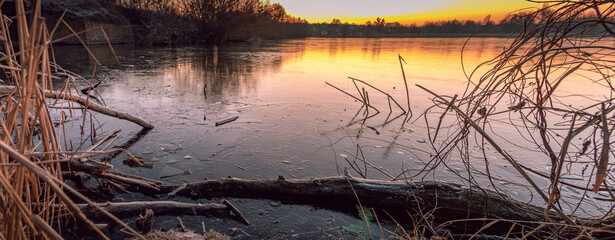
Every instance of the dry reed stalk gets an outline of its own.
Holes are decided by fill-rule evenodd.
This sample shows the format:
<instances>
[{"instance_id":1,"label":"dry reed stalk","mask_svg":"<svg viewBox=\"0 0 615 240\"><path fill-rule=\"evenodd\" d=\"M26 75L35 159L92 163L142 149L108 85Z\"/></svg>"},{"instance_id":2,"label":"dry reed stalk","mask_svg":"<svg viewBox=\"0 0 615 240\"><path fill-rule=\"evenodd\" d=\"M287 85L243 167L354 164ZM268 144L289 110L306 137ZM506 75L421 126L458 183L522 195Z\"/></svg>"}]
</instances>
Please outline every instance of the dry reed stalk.
<instances>
[{"instance_id":1,"label":"dry reed stalk","mask_svg":"<svg viewBox=\"0 0 615 240\"><path fill-rule=\"evenodd\" d=\"M373 109L378 112L379 112L379 110L364 100L360 99L349 93L327 82L324 82L328 85L336 89L362 103L368 107ZM359 93L361 93L360 90Z\"/></svg>"},{"instance_id":2,"label":"dry reed stalk","mask_svg":"<svg viewBox=\"0 0 615 240\"><path fill-rule=\"evenodd\" d=\"M348 78L351 79L357 88L358 91L358 85L357 87L356 82L359 82L387 96L388 100L388 101L392 101L402 110L405 115L406 111L391 95L386 92L381 90L382 89L377 88L374 86L365 81L356 78L350 77ZM391 113L392 111L391 107L389 102L389 106Z\"/></svg>"},{"instance_id":3,"label":"dry reed stalk","mask_svg":"<svg viewBox=\"0 0 615 240\"><path fill-rule=\"evenodd\" d=\"M407 115L406 119L411 119L413 115L410 104L409 90L407 81L405 73L402 62L405 63L406 63L405 59L402 58L398 53L398 57L403 78L404 82L405 90L406 90L407 102L408 111L409 115Z\"/></svg>"},{"instance_id":4,"label":"dry reed stalk","mask_svg":"<svg viewBox=\"0 0 615 240\"><path fill-rule=\"evenodd\" d=\"M106 239L108 238L90 221L84 215L64 191L69 191L86 202L92 202L63 182L60 164L63 160L57 133L50 115L46 100L46 92L53 91L50 55L49 51L51 42L44 18L42 18L40 1L35 1L32 10L26 10L23 0L15 0L16 20L12 24L0 11L0 35L4 40L2 55L5 55L0 61L0 68L6 69L9 82L15 86L0 105L3 114L0 118L1 133L0 138L0 211L0 235L2 239L29 239L40 238L61 239L60 234L67 215L67 211L89 225L92 229ZM10 25L16 28L19 52L15 53L9 30ZM110 216L139 237L141 236L116 218Z\"/></svg>"},{"instance_id":5,"label":"dry reed stalk","mask_svg":"<svg viewBox=\"0 0 615 240\"><path fill-rule=\"evenodd\" d=\"M40 92L49 86L43 81L43 86L38 85L38 74L40 66L46 64L42 58L46 56L47 48L39 43L45 40L45 31L44 20L40 18L40 3L35 4L29 24L22 1L15 1L17 16L16 22L21 55L17 58L14 53L8 30L9 25L4 17L0 20L2 28L2 35L6 38L4 54L10 59L5 64L16 69L10 70L11 82L16 86L16 92L9 94L9 99L5 104L6 113L3 120L3 130L1 141L10 144L22 154L27 154L33 152L35 148L33 140L35 127L41 131L40 147L45 152L54 152L60 149L54 133L53 126L46 107L45 99ZM56 208L47 204L56 200L57 196L54 187L47 184L41 184L40 176L34 174L22 166L5 166L0 173L0 177L2 185L2 196L10 196L2 200L3 216L0 231L9 239L22 239L33 238L46 231L37 229L51 229L49 223L53 221L62 221L57 217ZM45 171L60 179L59 163L44 164ZM0 163L7 164L12 162L6 150L0 153ZM58 154L45 154L43 160L58 160ZM41 218L32 218L34 213ZM34 157L33 161L41 161ZM40 71L48 70L43 67ZM36 224L31 221L36 219Z\"/></svg>"}]
</instances>

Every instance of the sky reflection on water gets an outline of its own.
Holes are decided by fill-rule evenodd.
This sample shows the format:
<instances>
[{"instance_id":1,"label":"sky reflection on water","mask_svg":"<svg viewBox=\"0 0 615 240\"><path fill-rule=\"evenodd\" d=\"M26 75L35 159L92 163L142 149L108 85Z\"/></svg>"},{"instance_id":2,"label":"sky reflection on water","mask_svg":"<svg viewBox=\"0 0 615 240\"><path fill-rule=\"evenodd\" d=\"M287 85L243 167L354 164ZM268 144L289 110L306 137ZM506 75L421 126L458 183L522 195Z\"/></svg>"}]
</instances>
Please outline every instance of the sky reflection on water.
<instances>
[{"instance_id":1,"label":"sky reflection on water","mask_svg":"<svg viewBox=\"0 0 615 240\"><path fill-rule=\"evenodd\" d=\"M105 81L99 89L109 107L135 114L153 122L157 127L128 149L132 153L142 155L146 162L154 162L154 169L136 169L124 166L119 161L113 162L118 170L158 178L163 174L165 168L190 169L193 174L166 178L165 181L199 180L205 178L221 178L229 176L252 179L276 178L279 174L291 178L325 177L335 175L355 161L344 149L355 153L359 145L368 161L394 175L406 170L412 173L425 166L433 152L426 143L427 136L425 122L417 116L433 103L427 93L414 86L419 84L442 95L462 94L467 82L462 68L461 51L466 38L364 39L324 39L313 38L302 40L268 41L228 45L216 48L163 48L145 49L128 46L115 46L121 65L114 64L112 55L103 47L91 48L106 67L98 68L95 81ZM365 126L377 126L378 133L352 120L363 115L360 111L361 104L324 83L330 83L354 94L356 90L348 76L364 80L389 93L403 105L407 100L400 68L398 54L406 61L404 67L409 84L410 100L416 118L401 128L403 116L383 126L384 121L400 114L398 109L388 118L387 96L370 91L370 104L382 107L382 113L366 121ZM470 41L464 50L463 61L468 72L480 63L496 56L506 44L507 38L477 38ZM62 65L89 77L94 63L81 48L72 46L57 46L55 54L70 54L57 56ZM440 170L421 178L460 182L452 171L464 174L464 164L454 157L448 162L450 170L440 165ZM121 127L123 136L117 142L127 141L140 128L130 123L101 117L106 132ZM490 168L492 176L523 182L505 163L495 161ZM509 195L522 200L530 200L527 188L509 185ZM541 155L536 151L512 152L520 159L533 159ZM544 173L549 171L545 163L529 160L526 164ZM237 121L215 128L215 121L235 116L240 117ZM387 179L384 175L373 169L367 169L368 178ZM563 95L578 92L572 85L560 87ZM481 162L482 155L477 151L473 158ZM543 179L536 179L539 185L549 184ZM590 89L586 95L601 96ZM502 131L514 134L514 129Z\"/></svg>"}]
</instances>

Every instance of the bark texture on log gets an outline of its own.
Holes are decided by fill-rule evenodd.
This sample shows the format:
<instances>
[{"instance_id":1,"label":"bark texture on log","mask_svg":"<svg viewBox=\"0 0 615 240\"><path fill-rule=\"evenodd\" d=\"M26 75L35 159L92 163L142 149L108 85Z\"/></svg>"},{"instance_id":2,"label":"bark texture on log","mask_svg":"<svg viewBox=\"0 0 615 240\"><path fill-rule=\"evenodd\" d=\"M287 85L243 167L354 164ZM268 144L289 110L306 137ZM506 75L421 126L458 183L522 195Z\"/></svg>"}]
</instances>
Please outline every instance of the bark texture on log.
<instances>
[{"instance_id":1,"label":"bark texture on log","mask_svg":"<svg viewBox=\"0 0 615 240\"><path fill-rule=\"evenodd\" d=\"M89 101L85 98L81 97L76 94L68 94L60 92L48 90L45 90L44 93L46 98L65 99L77 103L83 106L87 105L88 109L95 111L99 113L113 117L130 121L139 125L144 128L149 129L154 128L154 125L147 121L137 116L132 115L128 113L117 111L101 105L97 104L93 101ZM0 86L0 94L10 94L15 90L15 86Z\"/></svg>"},{"instance_id":2,"label":"bark texture on log","mask_svg":"<svg viewBox=\"0 0 615 240\"><path fill-rule=\"evenodd\" d=\"M468 188L457 184L438 182L402 182L359 179L350 177L331 177L327 178L288 180L282 178L275 180L248 180L233 178L203 181L190 183L174 195L197 199L202 198L230 197L284 200L295 202L333 204L351 206L358 204L357 197L363 206L389 209L408 210L413 212L438 208L442 212L461 218L466 218L470 216L479 217L501 218L515 220L544 221L544 209L507 198L501 196L495 192ZM177 189L181 185L158 185L160 191L151 191L140 187L139 192L147 191L154 194L165 194Z\"/></svg>"},{"instance_id":3,"label":"bark texture on log","mask_svg":"<svg viewBox=\"0 0 615 240\"><path fill-rule=\"evenodd\" d=\"M152 209L157 216L164 215L198 215L203 216L226 217L230 216L230 211L228 207L222 204L207 203L203 204L199 203L188 203L172 201L138 201L136 202L99 203L97 205L118 217L132 217L137 216L142 213L145 209ZM107 217L95 208L87 204L77 204L83 213L87 215L91 219L106 219Z\"/></svg>"},{"instance_id":4,"label":"bark texture on log","mask_svg":"<svg viewBox=\"0 0 615 240\"><path fill-rule=\"evenodd\" d=\"M97 173L101 173L107 171L107 168L112 168L114 167L110 164L109 163L106 167L104 164L99 164L99 162L89 161L88 160L82 161L82 159L74 159L67 162L66 162L61 165L64 170L69 170L75 172L83 172L93 174Z\"/></svg>"}]
</instances>

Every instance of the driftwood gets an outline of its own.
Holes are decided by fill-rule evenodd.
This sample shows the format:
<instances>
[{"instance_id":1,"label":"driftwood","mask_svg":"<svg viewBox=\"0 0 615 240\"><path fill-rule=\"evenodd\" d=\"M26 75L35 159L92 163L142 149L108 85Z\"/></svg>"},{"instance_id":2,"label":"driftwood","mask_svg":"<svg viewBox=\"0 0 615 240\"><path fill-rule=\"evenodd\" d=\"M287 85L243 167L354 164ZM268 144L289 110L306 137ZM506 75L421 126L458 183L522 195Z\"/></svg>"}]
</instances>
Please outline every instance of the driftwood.
<instances>
[{"instance_id":1,"label":"driftwood","mask_svg":"<svg viewBox=\"0 0 615 240\"><path fill-rule=\"evenodd\" d=\"M469 188L458 184L432 181L414 182L389 181L362 179L346 176L306 179L285 179L281 176L274 180L250 180L229 178L171 185L151 182L158 190L130 184L126 185L128 189L152 195L164 194L167 198L172 191L172 196L182 196L194 199L231 197L278 200L293 204L306 204L344 211L354 209L356 205L386 210L395 217L406 217L410 214L430 215L436 224L447 222L450 229L466 231L474 226L478 231L482 224L468 224L467 219L484 223L488 219L503 219L493 225L486 234L504 234L515 226L523 228L524 226L535 227L545 222L565 223L551 210L547 220L543 208L518 201L489 190L477 188ZM604 219L598 220L576 219L579 228L588 227L600 229L614 222L615 216L610 216ZM226 215L232 210L226 206ZM178 213L176 210L169 210Z\"/></svg>"},{"instance_id":2,"label":"driftwood","mask_svg":"<svg viewBox=\"0 0 615 240\"><path fill-rule=\"evenodd\" d=\"M109 176L114 174L102 174L93 172L93 174L127 184L126 188L131 191L154 195L159 194L188 197L194 199L231 197L279 200L304 204L334 206L354 206L360 202L362 206L393 210L404 215L407 210L411 213L437 211L442 219L447 220L474 218L489 218L538 222L545 221L544 208L521 202L489 190L477 188L470 188L454 183L427 181L417 182L390 181L362 179L346 176L305 179L285 179L281 176L274 180L251 180L232 178L209 180L172 185L125 177ZM549 220L559 219L553 212L549 212ZM595 226L600 224L588 224ZM125 181L131 179L135 181Z\"/></svg>"},{"instance_id":3,"label":"driftwood","mask_svg":"<svg viewBox=\"0 0 615 240\"><path fill-rule=\"evenodd\" d=\"M222 204L206 203L207 204L195 203L187 203L172 201L138 201L136 202L102 203L97 203L97 205L118 217L132 217L137 216L142 213L147 209L153 210L156 215L198 215L203 216L226 217L230 216L230 211L228 207ZM106 215L102 214L95 208L87 204L77 204L81 211L91 219L107 219Z\"/></svg>"},{"instance_id":4,"label":"driftwood","mask_svg":"<svg viewBox=\"0 0 615 240\"><path fill-rule=\"evenodd\" d=\"M152 195L182 196L194 199L231 197L278 200L290 203L305 204L346 211L359 204L368 207L386 210L395 216L407 217L407 214L426 214L435 217L434 221L439 223L450 222L466 230L467 225L462 223L468 219L503 219L490 228L495 230L510 229L512 223L518 220L526 223L516 222L517 226L526 225L537 225L544 222L564 223L562 219L550 210L546 218L544 208L521 202L489 190L476 187L470 188L454 183L428 181L412 182L373 180L356 178L348 176L305 179L286 179L281 176L274 180L251 180L228 178L172 185L148 180L139 180L153 187L143 187L127 181L122 181L129 190ZM591 227L597 229L602 228L615 222L615 214L598 220L575 218L576 227Z\"/></svg>"},{"instance_id":5,"label":"driftwood","mask_svg":"<svg viewBox=\"0 0 615 240\"><path fill-rule=\"evenodd\" d=\"M130 121L139 125L146 129L150 129L154 128L154 125L147 121L137 116L132 115L128 113L117 111L95 103L86 99L75 94L74 95L61 92L53 91L49 90L45 90L44 93L46 98L65 99L77 103L83 106L87 106L88 109L95 111L99 113L113 117ZM0 86L0 94L9 94L16 90L14 86Z\"/></svg>"},{"instance_id":6,"label":"driftwood","mask_svg":"<svg viewBox=\"0 0 615 240\"><path fill-rule=\"evenodd\" d=\"M517 201L487 190L471 189L457 184L438 182L409 182L370 180L339 176L341 177L288 180L282 178L274 180L248 180L233 178L210 180L189 183L173 195L189 197L194 199L203 198L228 197L269 199L314 204L353 206L358 203L358 198L363 206L370 207L401 210L404 215L406 210L413 212L437 209L449 219L464 219L472 216L477 217L500 218L512 220L544 221L544 209ZM158 185L159 191L139 187L136 191L152 194L167 194L177 189L181 185ZM128 188L135 189L135 185Z\"/></svg>"},{"instance_id":7,"label":"driftwood","mask_svg":"<svg viewBox=\"0 0 615 240\"><path fill-rule=\"evenodd\" d=\"M134 187L135 186L142 188L146 188L158 192L159 190L158 185L162 182L156 182L158 181L142 178L137 178L137 176L123 176L115 171L111 171L112 165L108 164L109 168L106 167L107 165L103 163L102 164L97 161L86 159L74 159L62 164L62 168L65 170L69 170L72 172L82 172L86 173L110 180L113 180L127 184ZM70 173L64 177L66 178L70 178ZM125 192L125 189L121 190Z\"/></svg>"}]
</instances>

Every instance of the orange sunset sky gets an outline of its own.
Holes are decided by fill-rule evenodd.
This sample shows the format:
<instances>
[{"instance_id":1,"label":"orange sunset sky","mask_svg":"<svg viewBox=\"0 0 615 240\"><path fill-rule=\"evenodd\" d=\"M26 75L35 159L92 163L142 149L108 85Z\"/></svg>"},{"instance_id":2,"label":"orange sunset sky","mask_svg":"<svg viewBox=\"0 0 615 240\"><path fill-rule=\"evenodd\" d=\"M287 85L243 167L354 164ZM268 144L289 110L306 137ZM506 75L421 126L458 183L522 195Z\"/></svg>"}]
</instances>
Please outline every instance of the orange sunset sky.
<instances>
[{"instance_id":1,"label":"orange sunset sky","mask_svg":"<svg viewBox=\"0 0 615 240\"><path fill-rule=\"evenodd\" d=\"M483 20L487 15L492 14L492 20L498 21L508 13L525 8L533 8L542 7L541 3L533 3L523 0L271 0L271 3L281 3L291 15L307 19L310 23L325 22L331 22L332 18L337 18L344 22L363 24L367 21L373 21L377 17L383 17L388 22L399 22L403 24L415 23L421 25L427 21L435 21L456 19L461 20Z\"/></svg>"}]
</instances>

